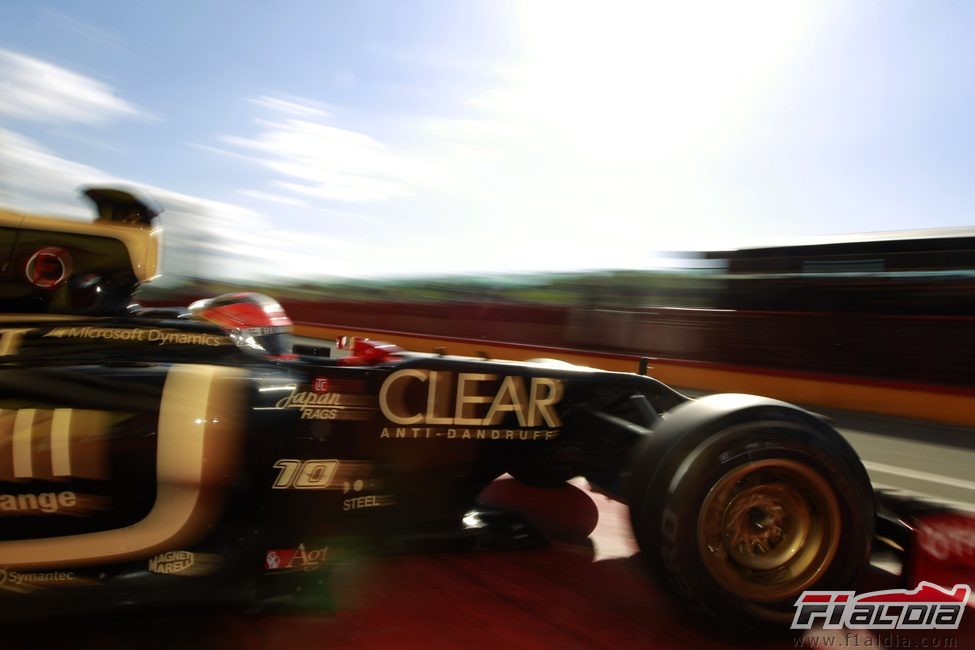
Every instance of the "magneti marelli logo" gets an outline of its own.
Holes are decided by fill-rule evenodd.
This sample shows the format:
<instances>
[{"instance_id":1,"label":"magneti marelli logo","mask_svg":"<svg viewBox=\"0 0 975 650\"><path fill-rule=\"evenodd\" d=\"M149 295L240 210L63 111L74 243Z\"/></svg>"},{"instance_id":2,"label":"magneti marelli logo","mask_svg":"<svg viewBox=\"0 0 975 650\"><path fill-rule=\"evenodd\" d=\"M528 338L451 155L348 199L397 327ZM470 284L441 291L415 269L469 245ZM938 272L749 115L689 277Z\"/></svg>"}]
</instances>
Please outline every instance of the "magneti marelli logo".
<instances>
[{"instance_id":1,"label":"magneti marelli logo","mask_svg":"<svg viewBox=\"0 0 975 650\"><path fill-rule=\"evenodd\" d=\"M894 589L857 594L851 591L805 591L795 603L796 611L791 628L805 631L816 625L824 629L876 629L941 630L958 629L971 593L971 586L960 583L949 589L922 580L914 590Z\"/></svg>"}]
</instances>

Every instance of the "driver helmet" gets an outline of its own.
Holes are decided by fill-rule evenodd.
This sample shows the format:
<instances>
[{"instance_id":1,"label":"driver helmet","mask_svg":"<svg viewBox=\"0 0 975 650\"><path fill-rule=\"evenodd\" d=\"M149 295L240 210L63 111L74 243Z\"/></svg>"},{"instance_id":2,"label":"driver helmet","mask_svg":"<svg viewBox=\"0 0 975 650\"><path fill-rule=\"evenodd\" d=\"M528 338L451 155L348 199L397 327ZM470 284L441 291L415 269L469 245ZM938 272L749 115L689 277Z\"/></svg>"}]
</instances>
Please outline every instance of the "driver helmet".
<instances>
[{"instance_id":1,"label":"driver helmet","mask_svg":"<svg viewBox=\"0 0 975 650\"><path fill-rule=\"evenodd\" d=\"M239 347L252 350L266 356L277 357L292 357L292 343L293 324L279 303L266 295L250 292L224 294L213 298L196 301L189 306L191 317L212 323L222 328L236 343Z\"/></svg>"}]
</instances>

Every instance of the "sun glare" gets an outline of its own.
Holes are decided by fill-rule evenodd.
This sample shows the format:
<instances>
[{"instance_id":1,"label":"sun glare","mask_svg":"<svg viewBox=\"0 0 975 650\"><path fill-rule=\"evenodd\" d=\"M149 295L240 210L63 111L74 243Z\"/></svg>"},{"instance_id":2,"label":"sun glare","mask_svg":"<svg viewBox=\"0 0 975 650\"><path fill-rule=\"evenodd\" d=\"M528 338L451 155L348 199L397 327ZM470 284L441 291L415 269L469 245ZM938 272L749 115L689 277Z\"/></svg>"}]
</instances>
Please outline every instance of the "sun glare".
<instances>
[{"instance_id":1,"label":"sun glare","mask_svg":"<svg viewBox=\"0 0 975 650\"><path fill-rule=\"evenodd\" d=\"M721 225L716 216L728 212L707 178L713 164L735 149L737 138L759 118L762 107L779 85L787 82L790 70L823 13L823 4L780 2L716 3L626 2L526 2L520 5L519 24L525 54L520 64L504 70L507 83L474 99L474 105L499 121L530 127L536 177L518 203L521 224L536 219L538 214L561 214L564 226L600 221L617 232L625 228L639 236L632 238L633 256L645 255L647 226L656 215L669 219L668 237L683 241ZM626 242L601 238L598 227L586 244L614 246L619 257L627 256Z\"/></svg>"},{"instance_id":2,"label":"sun glare","mask_svg":"<svg viewBox=\"0 0 975 650\"><path fill-rule=\"evenodd\" d=\"M734 136L734 127L781 79L814 19L814 3L772 2L727 3L614 1L594 3L525 1L521 6L521 16L528 56L523 68L515 73L532 93L508 109L524 111L542 120L567 128L581 146L611 158L690 157L728 145Z\"/></svg>"}]
</instances>

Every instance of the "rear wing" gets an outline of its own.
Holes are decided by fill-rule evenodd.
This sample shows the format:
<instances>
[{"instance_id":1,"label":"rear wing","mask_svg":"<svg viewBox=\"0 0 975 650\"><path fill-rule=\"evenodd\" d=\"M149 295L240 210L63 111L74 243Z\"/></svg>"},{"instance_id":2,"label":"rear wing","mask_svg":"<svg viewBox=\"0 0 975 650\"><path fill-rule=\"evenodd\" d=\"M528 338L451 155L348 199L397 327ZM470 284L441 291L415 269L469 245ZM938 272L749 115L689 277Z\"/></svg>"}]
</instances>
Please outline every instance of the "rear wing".
<instances>
[{"instance_id":1,"label":"rear wing","mask_svg":"<svg viewBox=\"0 0 975 650\"><path fill-rule=\"evenodd\" d=\"M147 197L140 197L130 192L121 189L91 187L83 190L82 194L92 201L95 205L98 222L111 222L134 225L151 226L154 220L164 209L155 202Z\"/></svg>"},{"instance_id":2,"label":"rear wing","mask_svg":"<svg viewBox=\"0 0 975 650\"><path fill-rule=\"evenodd\" d=\"M82 194L94 204L96 215L94 220L88 222L70 219L0 211L0 311L27 313L103 314L123 313L140 284L153 280L160 274L162 233L156 218L162 210L157 204L130 191L112 188L85 188Z\"/></svg>"},{"instance_id":3,"label":"rear wing","mask_svg":"<svg viewBox=\"0 0 975 650\"><path fill-rule=\"evenodd\" d=\"M15 250L0 251L0 258L8 254L12 259L6 261L14 266L25 266L21 258L30 259L31 251L18 250L24 247L40 246L32 242L45 241L45 247L64 248L68 257L73 257L70 245L62 245L66 240L77 241L80 237L113 239L121 243L126 251L131 271L137 283L149 282L161 274L162 230L157 223L157 217L164 210L157 203L132 191L113 188L90 187L82 190L82 194L94 204L96 217L93 223L61 218L0 211L0 228L9 234L0 238L0 246L10 243ZM22 236L29 232L47 234L30 237ZM114 259L111 266L122 266L122 261Z\"/></svg>"}]
</instances>

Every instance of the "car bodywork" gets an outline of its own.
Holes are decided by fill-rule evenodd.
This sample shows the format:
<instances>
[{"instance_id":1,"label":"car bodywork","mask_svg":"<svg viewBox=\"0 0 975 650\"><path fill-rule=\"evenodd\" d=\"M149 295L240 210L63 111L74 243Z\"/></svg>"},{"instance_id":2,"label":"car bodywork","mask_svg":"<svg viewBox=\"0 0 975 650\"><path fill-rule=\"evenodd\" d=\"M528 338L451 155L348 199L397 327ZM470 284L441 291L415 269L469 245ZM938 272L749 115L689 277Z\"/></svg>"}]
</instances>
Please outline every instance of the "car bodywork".
<instances>
[{"instance_id":1,"label":"car bodywork","mask_svg":"<svg viewBox=\"0 0 975 650\"><path fill-rule=\"evenodd\" d=\"M646 375L593 370L550 360L524 363L409 352L384 343L349 341L350 354L337 359L290 345L290 322L275 302L249 293L223 296L182 309L142 307L128 302L134 288L157 273L160 235L153 218L159 210L126 191L93 190L99 220L90 224L3 215L0 225L5 264L0 298L8 311L0 319L0 557L0 598L8 615L142 603L229 602L252 605L283 600L321 605L330 569L355 553L507 548L541 543L540 536L516 516L479 507L476 496L501 473L544 486L582 475L602 492L630 504L636 535L652 569L665 575L676 593L719 619L721 603L754 599L749 615L779 621L803 587L850 587L871 553L873 499L864 470L848 446L822 420L791 405L752 396L717 396L694 401ZM799 577L782 578L786 566Z\"/></svg>"},{"instance_id":2,"label":"car bodywork","mask_svg":"<svg viewBox=\"0 0 975 650\"><path fill-rule=\"evenodd\" d=\"M162 209L148 198L141 198L122 190L103 188L89 188L84 195L95 204L97 217L94 222L46 217L0 210L0 301L5 311L23 312L118 313L141 283L153 280L161 273L162 229L153 221Z\"/></svg>"},{"instance_id":3,"label":"car bodywork","mask_svg":"<svg viewBox=\"0 0 975 650\"><path fill-rule=\"evenodd\" d=\"M644 391L656 409L665 410L684 398L649 378L535 364L517 364L400 352L355 366L361 354L338 359L307 357L267 360L242 348L217 326L208 323L135 315L130 317L7 321L0 330L4 354L0 359L0 432L5 440L0 455L0 515L6 520L0 544L0 564L7 569L6 587L30 583L39 592L90 590L111 598L139 587L147 598L159 597L168 585L181 594L187 585L171 581L174 574L222 591L225 587L246 597L295 589L266 587L291 569L309 570L310 562L292 559L274 567L267 562L268 553L333 548L337 539L358 538L358 544L418 546L424 538L463 541L464 518L472 515L478 493L499 474L560 466L569 477L581 472L574 466L595 453L608 464L600 482L617 493L620 467L632 443L583 435L572 407L619 399L619 383ZM471 545L491 544L470 537Z\"/></svg>"}]
</instances>

